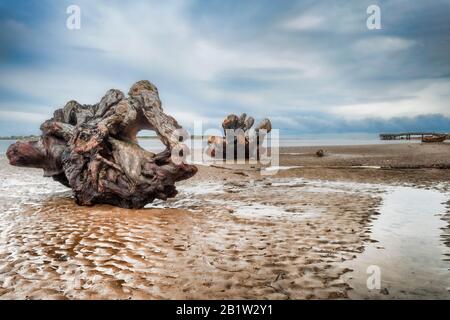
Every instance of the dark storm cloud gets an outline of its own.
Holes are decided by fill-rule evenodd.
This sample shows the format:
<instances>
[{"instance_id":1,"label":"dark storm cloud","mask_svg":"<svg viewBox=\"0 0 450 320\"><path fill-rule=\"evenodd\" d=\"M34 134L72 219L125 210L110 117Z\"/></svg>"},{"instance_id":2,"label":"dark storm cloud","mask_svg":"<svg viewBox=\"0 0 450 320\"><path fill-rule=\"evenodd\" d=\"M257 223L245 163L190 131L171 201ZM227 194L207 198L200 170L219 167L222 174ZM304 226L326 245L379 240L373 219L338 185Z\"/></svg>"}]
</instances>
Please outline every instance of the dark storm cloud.
<instances>
[{"instance_id":1,"label":"dark storm cloud","mask_svg":"<svg viewBox=\"0 0 450 320\"><path fill-rule=\"evenodd\" d=\"M75 31L65 29L66 9L70 1L30 1L25 4L9 1L0 3L0 73L0 116L22 128L29 125L23 121L30 113L41 119L73 97L84 103L94 103L110 86L125 90L137 79L148 78L158 85L167 110L177 116L188 126L198 118L217 124L227 113L246 111L258 118L266 116L273 118L275 126L290 132L355 131L382 131L425 128L443 130L448 126L450 81L450 46L449 1L291 1L132 1L77 1L82 11L82 29ZM381 9L382 30L367 30L367 6L377 4ZM1 124L0 134L10 133L14 126Z\"/></svg>"}]
</instances>

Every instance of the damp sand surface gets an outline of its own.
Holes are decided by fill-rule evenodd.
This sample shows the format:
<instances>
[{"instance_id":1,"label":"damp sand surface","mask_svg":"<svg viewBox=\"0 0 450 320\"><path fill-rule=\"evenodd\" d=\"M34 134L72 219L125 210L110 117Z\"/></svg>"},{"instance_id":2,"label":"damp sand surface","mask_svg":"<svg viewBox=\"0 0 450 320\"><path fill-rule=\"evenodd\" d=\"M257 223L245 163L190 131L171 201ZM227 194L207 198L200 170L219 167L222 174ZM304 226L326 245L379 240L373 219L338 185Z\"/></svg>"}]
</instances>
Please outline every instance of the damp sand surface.
<instances>
[{"instance_id":1,"label":"damp sand surface","mask_svg":"<svg viewBox=\"0 0 450 320\"><path fill-rule=\"evenodd\" d=\"M445 279L450 278L448 255L449 235L447 206L448 196L446 176L433 170L387 171L373 168L361 169L312 169L294 167L264 176L253 166L223 168L202 166L197 176L180 184L178 196L165 202L157 201L141 210L127 210L108 206L80 207L74 204L69 190L41 176L40 170L9 167L3 157L0 169L0 298L5 299L325 299L348 298L450 298ZM381 288L387 290L367 291L366 270L369 265L378 265L382 271ZM281 166L291 165L282 159ZM427 205L419 205L426 199Z\"/></svg>"},{"instance_id":2,"label":"damp sand surface","mask_svg":"<svg viewBox=\"0 0 450 320\"><path fill-rule=\"evenodd\" d=\"M333 199L326 199L327 194L312 190L301 193L305 181L286 187L287 181L275 179L275 181L205 181L201 189L197 185L183 184L179 196L167 202L155 203L142 210L125 210L109 206L79 207L74 204L69 192L43 193L38 197L34 191L36 186L19 185L24 190L22 198L9 199L5 193L0 203L16 203L16 206L3 206L0 225L0 270L1 298L38 299L44 298L65 299L227 299L292 299L345 297L347 285L339 278L348 270L336 263L351 258L362 250L362 240L369 238L364 226L378 203L379 198L357 193L351 205L345 202L345 192L337 193ZM39 186L41 190L60 186L49 184ZM359 215L355 218L341 214L344 212ZM333 228L326 222L329 218L335 222Z\"/></svg>"}]
</instances>

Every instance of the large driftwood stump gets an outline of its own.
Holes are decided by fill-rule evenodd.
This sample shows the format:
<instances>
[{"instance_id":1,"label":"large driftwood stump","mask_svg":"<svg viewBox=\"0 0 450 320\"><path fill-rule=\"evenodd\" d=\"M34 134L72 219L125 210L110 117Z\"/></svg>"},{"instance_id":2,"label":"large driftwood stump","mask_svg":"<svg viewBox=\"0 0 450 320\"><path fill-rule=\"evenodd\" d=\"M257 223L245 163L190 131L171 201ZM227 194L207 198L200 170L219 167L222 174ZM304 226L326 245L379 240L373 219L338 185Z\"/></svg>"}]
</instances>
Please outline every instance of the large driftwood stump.
<instances>
[{"instance_id":1,"label":"large driftwood stump","mask_svg":"<svg viewBox=\"0 0 450 320\"><path fill-rule=\"evenodd\" d=\"M127 208L141 208L155 199L166 199L176 195L175 182L189 178L197 172L197 168L173 157L172 153L179 155L182 148L180 138L182 128L173 117L166 115L163 111L157 88L147 80L136 82L130 89L127 98L120 90L110 89L98 104L90 105L82 105L75 101L68 102L64 108L56 110L52 119L46 121L41 125L42 135L38 141L19 141L9 147L7 154L10 164L18 166L40 168L44 169L44 176L51 177L55 180L71 188L74 192L76 202L81 205L91 205L99 203L109 204ZM136 135L142 129L154 130L167 149L157 155L138 146Z\"/></svg>"},{"instance_id":2,"label":"large driftwood stump","mask_svg":"<svg viewBox=\"0 0 450 320\"><path fill-rule=\"evenodd\" d=\"M251 130L254 123L254 118L249 116L244 112L240 117L234 114L231 114L226 117L222 123L222 127L224 131L224 137L212 136L208 137L208 148L207 153L214 158L223 157L223 159L248 159L252 158L259 159L262 149L261 143L267 133L269 133L272 129L272 125L269 119L265 118L257 125L253 133ZM240 149L243 154L238 154Z\"/></svg>"}]
</instances>

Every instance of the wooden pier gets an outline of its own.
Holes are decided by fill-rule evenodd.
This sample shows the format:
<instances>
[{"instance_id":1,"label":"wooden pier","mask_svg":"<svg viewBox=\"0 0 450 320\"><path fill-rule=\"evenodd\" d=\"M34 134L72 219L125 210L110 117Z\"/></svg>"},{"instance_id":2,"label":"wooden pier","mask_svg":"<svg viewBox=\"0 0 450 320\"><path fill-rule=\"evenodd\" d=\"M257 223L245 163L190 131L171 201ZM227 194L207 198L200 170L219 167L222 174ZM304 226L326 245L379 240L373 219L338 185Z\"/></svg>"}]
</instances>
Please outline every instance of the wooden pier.
<instances>
[{"instance_id":1,"label":"wooden pier","mask_svg":"<svg viewBox=\"0 0 450 320\"><path fill-rule=\"evenodd\" d=\"M448 133L427 132L426 132L402 132L398 133L383 133L379 134L380 140L404 140L419 139L423 139L424 136L444 135L448 135Z\"/></svg>"}]
</instances>

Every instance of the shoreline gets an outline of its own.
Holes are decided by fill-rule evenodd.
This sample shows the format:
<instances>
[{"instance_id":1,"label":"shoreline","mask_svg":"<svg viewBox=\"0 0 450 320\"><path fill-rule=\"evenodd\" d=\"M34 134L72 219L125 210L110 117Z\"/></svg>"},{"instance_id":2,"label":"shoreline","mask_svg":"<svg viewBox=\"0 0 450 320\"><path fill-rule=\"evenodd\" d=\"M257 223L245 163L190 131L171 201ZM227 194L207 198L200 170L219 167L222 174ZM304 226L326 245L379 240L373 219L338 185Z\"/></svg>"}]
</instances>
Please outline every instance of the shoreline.
<instances>
[{"instance_id":1,"label":"shoreline","mask_svg":"<svg viewBox=\"0 0 450 320\"><path fill-rule=\"evenodd\" d=\"M440 274L429 273L433 281L428 287L418 276L398 274L388 262L382 266L387 282L382 282L383 293L365 292L365 252L391 252L399 242L388 234L377 233L376 224L381 223L390 229L395 227L386 217L397 212L389 205L391 190L418 192L418 196L431 190L439 195L427 219L442 219L446 228L435 222L426 237L438 240L429 244L442 253L442 257L434 255L434 261L445 261L450 255L450 204L450 170L434 169L376 169L374 165L421 165L446 164L450 154L450 144L415 144L319 147L325 150L324 158L315 157L316 147L290 147L281 149L280 166L295 166L271 175L260 175L261 166L251 165L199 165L199 172L192 178L177 184L179 195L166 201L156 201L141 210L129 210L103 205L80 207L73 202L70 190L43 176L41 170L12 167L1 157L0 176L0 228L5 231L0 238L0 256L2 260L0 276L0 299L116 299L275 299L422 298L450 298L450 291L442 291ZM426 286L418 293L402 289L401 282ZM398 256L396 261L404 268L410 267L408 257ZM407 252L418 259L424 255L419 249ZM424 264L424 270L431 270L437 264ZM351 168L345 166L359 164L367 167ZM400 219L409 219L406 213Z\"/></svg>"}]
</instances>

